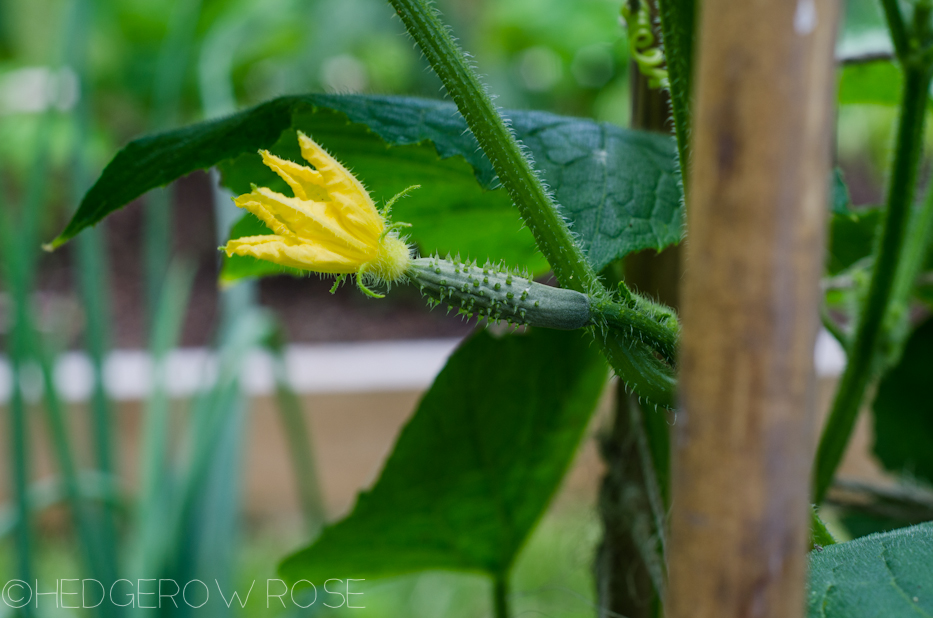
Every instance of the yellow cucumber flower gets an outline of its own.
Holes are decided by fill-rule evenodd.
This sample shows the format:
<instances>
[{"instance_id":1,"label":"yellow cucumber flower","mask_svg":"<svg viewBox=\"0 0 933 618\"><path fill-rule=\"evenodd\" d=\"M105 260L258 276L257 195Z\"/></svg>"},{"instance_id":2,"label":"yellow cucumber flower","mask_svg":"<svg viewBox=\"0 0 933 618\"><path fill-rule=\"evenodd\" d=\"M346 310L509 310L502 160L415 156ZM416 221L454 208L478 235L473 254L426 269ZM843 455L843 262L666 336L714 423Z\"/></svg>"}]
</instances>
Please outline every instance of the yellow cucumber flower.
<instances>
[{"instance_id":1,"label":"yellow cucumber flower","mask_svg":"<svg viewBox=\"0 0 933 618\"><path fill-rule=\"evenodd\" d=\"M382 297L367 288L362 279L390 284L403 278L411 262L411 249L398 235L398 228L408 224L388 224L387 218L390 206L408 190L392 199L380 213L364 187L351 173L308 136L298 131L301 154L315 169L280 158L264 150L260 151L264 164L278 174L291 188L295 197L289 197L264 187L253 186L252 191L234 199L235 204L257 216L275 234L243 237L230 240L224 248L226 254L250 256L293 268L338 276L338 284L346 275L354 274L361 290L369 296Z\"/></svg>"}]
</instances>

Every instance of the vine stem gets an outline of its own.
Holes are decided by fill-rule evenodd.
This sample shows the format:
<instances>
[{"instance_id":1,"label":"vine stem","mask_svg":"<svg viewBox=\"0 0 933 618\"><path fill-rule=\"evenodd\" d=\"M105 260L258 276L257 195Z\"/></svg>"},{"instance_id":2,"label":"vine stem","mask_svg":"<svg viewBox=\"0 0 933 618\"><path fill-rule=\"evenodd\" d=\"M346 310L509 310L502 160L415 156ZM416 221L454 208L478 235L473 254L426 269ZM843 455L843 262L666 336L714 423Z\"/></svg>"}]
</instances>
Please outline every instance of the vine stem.
<instances>
[{"instance_id":1,"label":"vine stem","mask_svg":"<svg viewBox=\"0 0 933 618\"><path fill-rule=\"evenodd\" d=\"M427 0L388 0L428 60L457 106L534 237L537 245L551 266L561 286L590 294L598 300L608 299L609 294L588 262L543 182L533 168L530 158L499 113L466 57ZM637 394L656 405L672 408L675 403L675 380L672 368L655 356L651 346L635 338L635 331L616 328L608 331L600 340L604 353L615 371Z\"/></svg>"},{"instance_id":2,"label":"vine stem","mask_svg":"<svg viewBox=\"0 0 933 618\"><path fill-rule=\"evenodd\" d=\"M448 30L440 21L436 11L423 0L389 0L391 4L443 83L483 150L490 160L500 180L531 230L539 247L562 285L582 292L599 294L605 290L599 282L596 274L573 239L567 223L559 213L553 199L532 167L529 154L520 145Z\"/></svg>"},{"instance_id":3,"label":"vine stem","mask_svg":"<svg viewBox=\"0 0 933 618\"><path fill-rule=\"evenodd\" d=\"M494 618L510 618L510 612L508 599L509 589L507 575L503 574L495 577L493 585Z\"/></svg>"},{"instance_id":4,"label":"vine stem","mask_svg":"<svg viewBox=\"0 0 933 618\"><path fill-rule=\"evenodd\" d=\"M905 57L909 51L909 38L906 25L900 8L898 4L898 0L881 0L882 6L895 50L897 56L901 58Z\"/></svg>"},{"instance_id":5,"label":"vine stem","mask_svg":"<svg viewBox=\"0 0 933 618\"><path fill-rule=\"evenodd\" d=\"M671 108L678 150L678 156L684 187L686 191L689 167L690 151L689 138L691 130L691 85L693 69L693 56L696 3L692 0L658 0L658 10L670 84Z\"/></svg>"},{"instance_id":6,"label":"vine stem","mask_svg":"<svg viewBox=\"0 0 933 618\"><path fill-rule=\"evenodd\" d=\"M933 73L929 62L908 61L904 63L905 80L895 148L895 157L891 174L885 215L867 296L864 301L859 322L849 352L849 359L839 384L830 414L822 433L816 456L813 477L813 501L818 504L824 499L847 446L863 399L877 365L876 357L883 334L885 316L891 303L911 210L921 154L928 93ZM892 21L892 37L897 42L897 34L896 21Z\"/></svg>"}]
</instances>

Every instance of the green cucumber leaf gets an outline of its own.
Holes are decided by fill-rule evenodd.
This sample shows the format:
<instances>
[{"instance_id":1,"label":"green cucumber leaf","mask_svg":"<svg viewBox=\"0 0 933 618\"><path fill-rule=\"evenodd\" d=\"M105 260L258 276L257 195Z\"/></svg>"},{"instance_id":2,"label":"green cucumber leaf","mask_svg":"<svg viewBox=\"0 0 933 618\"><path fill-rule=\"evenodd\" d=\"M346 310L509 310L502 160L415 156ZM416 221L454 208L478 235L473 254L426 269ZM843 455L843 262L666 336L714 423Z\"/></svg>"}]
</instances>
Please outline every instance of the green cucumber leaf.
<instances>
[{"instance_id":1,"label":"green cucumber leaf","mask_svg":"<svg viewBox=\"0 0 933 618\"><path fill-rule=\"evenodd\" d=\"M607 366L589 339L583 333L536 329L526 334L496 338L482 330L457 349L424 397L414 415L402 431L378 481L371 490L361 493L352 514L327 528L312 545L287 558L280 566L281 575L292 582L302 579L318 582L331 577L377 578L431 569L484 572L498 577L506 573L555 492L577 448L607 378Z\"/></svg>"},{"instance_id":2,"label":"green cucumber leaf","mask_svg":"<svg viewBox=\"0 0 933 618\"><path fill-rule=\"evenodd\" d=\"M478 259L504 259L540 272L546 266L503 190L497 190L498 183L491 166L453 104L441 101L401 97L349 95L300 95L275 99L234 115L135 140L118 153L86 195L73 218L51 245L57 246L149 190L199 169L220 165L227 184L236 191L248 190L248 182L276 184L259 162L258 149L271 149L284 156L295 152L293 131L304 130L354 171L380 202L413 183L423 187L396 204L394 219L412 223L412 238L423 252L452 252ZM590 261L597 270L628 253L649 248L660 249L679 242L682 234L683 210L673 141L666 136L623 129L609 124L534 111L506 111L512 125L554 193ZM234 279L241 274L231 267L226 276Z\"/></svg>"},{"instance_id":3,"label":"green cucumber leaf","mask_svg":"<svg viewBox=\"0 0 933 618\"><path fill-rule=\"evenodd\" d=\"M899 362L881 380L873 405L875 442L874 452L887 470L904 473L933 483L933 398L930 393L931 379L933 375L933 318L929 318L912 332Z\"/></svg>"},{"instance_id":4,"label":"green cucumber leaf","mask_svg":"<svg viewBox=\"0 0 933 618\"><path fill-rule=\"evenodd\" d=\"M869 536L815 550L810 553L808 612L809 618L917 618L933 615L933 569L930 564L933 553L933 522Z\"/></svg>"}]
</instances>

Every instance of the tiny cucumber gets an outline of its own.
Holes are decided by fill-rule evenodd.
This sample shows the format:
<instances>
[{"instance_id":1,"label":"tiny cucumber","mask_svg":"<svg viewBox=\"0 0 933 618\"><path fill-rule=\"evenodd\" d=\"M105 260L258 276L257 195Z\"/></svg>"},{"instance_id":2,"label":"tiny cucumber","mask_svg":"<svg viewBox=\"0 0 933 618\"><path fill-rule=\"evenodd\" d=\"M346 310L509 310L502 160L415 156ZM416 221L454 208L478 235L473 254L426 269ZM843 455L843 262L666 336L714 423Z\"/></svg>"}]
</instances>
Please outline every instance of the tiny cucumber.
<instances>
[{"instance_id":1,"label":"tiny cucumber","mask_svg":"<svg viewBox=\"0 0 933 618\"><path fill-rule=\"evenodd\" d=\"M406 274L411 283L416 284L432 306L446 304L464 315L494 322L505 321L512 324L569 330L595 325L605 335L610 330L622 333L626 338L643 342L672 367L676 364L676 350L679 337L679 323L673 310L631 293L624 302L593 298L577 291L537 283L500 265L487 264L483 266L450 258L428 257L413 259Z\"/></svg>"},{"instance_id":2,"label":"tiny cucumber","mask_svg":"<svg viewBox=\"0 0 933 618\"><path fill-rule=\"evenodd\" d=\"M421 257L413 260L406 274L412 284L417 285L433 306L446 303L468 317L486 318L490 322L506 321L511 324L526 325L565 330L574 330L591 324L590 298L577 291L540 284L498 265L488 264L479 267L476 263L436 257Z\"/></svg>"}]
</instances>

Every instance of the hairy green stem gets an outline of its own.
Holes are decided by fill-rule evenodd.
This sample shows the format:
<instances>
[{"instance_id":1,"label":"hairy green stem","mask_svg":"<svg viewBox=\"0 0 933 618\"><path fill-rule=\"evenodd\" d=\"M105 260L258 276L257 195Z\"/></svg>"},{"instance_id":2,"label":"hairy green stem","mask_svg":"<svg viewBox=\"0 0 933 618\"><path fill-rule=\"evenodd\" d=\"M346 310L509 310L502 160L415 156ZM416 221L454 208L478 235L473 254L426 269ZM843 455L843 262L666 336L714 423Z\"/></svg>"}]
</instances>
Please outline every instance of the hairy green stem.
<instances>
[{"instance_id":1,"label":"hairy green stem","mask_svg":"<svg viewBox=\"0 0 933 618\"><path fill-rule=\"evenodd\" d=\"M438 75L492 164L502 184L514 202L561 285L600 298L608 294L577 244L551 196L533 168L530 160L500 114L451 34L425 0L389 0L406 27ZM675 381L673 369L655 355L652 348L612 329L599 341L614 370L642 397L657 405L673 407L675 401Z\"/></svg>"},{"instance_id":2,"label":"hairy green stem","mask_svg":"<svg viewBox=\"0 0 933 618\"><path fill-rule=\"evenodd\" d=\"M658 10L670 86L671 108L675 128L682 179L685 187L687 183L689 159L689 139L691 128L691 92L696 5L696 0L658 0Z\"/></svg>"},{"instance_id":3,"label":"hairy green stem","mask_svg":"<svg viewBox=\"0 0 933 618\"><path fill-rule=\"evenodd\" d=\"M408 30L440 78L483 150L490 160L501 182L517 207L562 286L580 291L592 293L602 289L597 276L574 241L568 226L532 165L528 153L524 151L496 107L449 31L440 21L436 12L425 0L389 0Z\"/></svg>"},{"instance_id":4,"label":"hairy green stem","mask_svg":"<svg viewBox=\"0 0 933 618\"><path fill-rule=\"evenodd\" d=\"M814 502L819 504L825 496L848 443L864 396L877 366L876 359L883 333L883 324L891 301L908 226L922 148L923 132L931 74L930 63L908 62L904 66L905 78L893 166L888 193L887 206L868 291L851 344L847 366L840 381L836 397L821 437L814 466L813 489Z\"/></svg>"}]
</instances>

